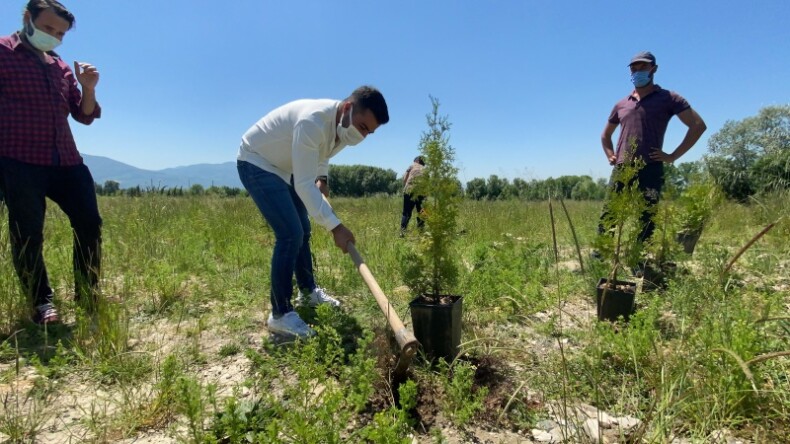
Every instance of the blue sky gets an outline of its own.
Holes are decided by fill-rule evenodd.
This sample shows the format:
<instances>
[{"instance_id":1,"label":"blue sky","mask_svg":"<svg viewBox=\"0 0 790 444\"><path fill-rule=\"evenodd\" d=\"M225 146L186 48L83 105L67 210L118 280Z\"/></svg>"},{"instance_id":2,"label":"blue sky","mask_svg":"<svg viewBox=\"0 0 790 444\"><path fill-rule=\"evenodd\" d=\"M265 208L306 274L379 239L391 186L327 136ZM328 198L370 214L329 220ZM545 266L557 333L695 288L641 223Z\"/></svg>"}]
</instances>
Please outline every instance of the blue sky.
<instances>
[{"instance_id":1,"label":"blue sky","mask_svg":"<svg viewBox=\"0 0 790 444\"><path fill-rule=\"evenodd\" d=\"M416 154L432 94L453 123L451 135L462 182L495 174L507 178L542 179L571 173L605 177L610 172L598 139L613 104L631 91L627 63L634 53L647 49L655 53L659 67L655 82L684 96L706 121L709 131L680 162L699 159L707 150L707 139L728 121L755 115L761 107L790 103L789 1L548 1L454 1L236 0L227 2L200 0L63 0L78 20L58 51L68 61L79 60L95 64L102 74L97 93L104 116L88 127L72 123L79 148L84 153L109 157L141 168L156 169L199 163L220 163L234 160L242 133L272 108L299 98L344 98L360 84L373 84L385 94L392 120L364 142L339 154L332 163L373 165L402 172ZM4 36L20 28L24 0L4 0L0 9L0 27ZM681 141L686 127L673 118L664 144L669 152Z\"/></svg>"}]
</instances>

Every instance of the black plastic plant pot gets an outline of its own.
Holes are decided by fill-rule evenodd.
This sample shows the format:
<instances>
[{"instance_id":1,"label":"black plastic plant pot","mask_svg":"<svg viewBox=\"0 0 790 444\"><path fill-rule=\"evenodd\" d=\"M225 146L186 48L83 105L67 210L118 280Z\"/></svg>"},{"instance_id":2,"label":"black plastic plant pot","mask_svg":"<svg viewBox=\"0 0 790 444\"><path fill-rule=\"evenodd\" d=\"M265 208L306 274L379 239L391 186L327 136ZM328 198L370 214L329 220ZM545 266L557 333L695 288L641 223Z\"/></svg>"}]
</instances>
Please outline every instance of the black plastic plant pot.
<instances>
[{"instance_id":1,"label":"black plastic plant pot","mask_svg":"<svg viewBox=\"0 0 790 444\"><path fill-rule=\"evenodd\" d=\"M601 278L598 282L596 289L597 297L597 313L599 321L608 321L612 322L616 321L622 316L625 322L629 321L631 316L635 311L636 283L624 281L614 281L615 285L610 287L607 278Z\"/></svg>"},{"instance_id":2,"label":"black plastic plant pot","mask_svg":"<svg viewBox=\"0 0 790 444\"><path fill-rule=\"evenodd\" d=\"M414 332L415 336L427 358L432 361L439 358L443 358L449 363L458 355L461 337L462 311L462 296L448 295L433 296L429 295L421 295L409 303Z\"/></svg>"},{"instance_id":3,"label":"black plastic plant pot","mask_svg":"<svg viewBox=\"0 0 790 444\"><path fill-rule=\"evenodd\" d=\"M676 241L683 245L684 252L688 254L693 254L696 245L701 235L702 230L700 229L690 231L684 231L677 234Z\"/></svg>"}]
</instances>

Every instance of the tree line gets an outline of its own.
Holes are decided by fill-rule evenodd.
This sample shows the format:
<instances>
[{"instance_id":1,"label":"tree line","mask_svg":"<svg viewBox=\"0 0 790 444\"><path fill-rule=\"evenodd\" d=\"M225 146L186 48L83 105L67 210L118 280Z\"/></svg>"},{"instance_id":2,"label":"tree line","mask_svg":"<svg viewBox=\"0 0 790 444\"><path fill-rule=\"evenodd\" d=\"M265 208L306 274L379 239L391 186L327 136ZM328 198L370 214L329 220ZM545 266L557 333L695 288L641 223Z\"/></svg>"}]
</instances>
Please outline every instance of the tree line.
<instances>
[{"instance_id":1,"label":"tree line","mask_svg":"<svg viewBox=\"0 0 790 444\"><path fill-rule=\"evenodd\" d=\"M459 192L467 198L474 200L544 200L551 196L571 200L601 200L606 195L608 180L603 178L595 179L587 175L579 176L572 175L542 180L534 179L527 181L518 177L511 181L492 174L488 179L478 178L473 179L464 186L458 181ZM334 196L349 197L364 197L376 195L397 195L401 193L403 177L396 174L394 170L362 165L338 165L330 167L330 183L331 191ZM118 181L108 180L101 184L95 184L97 194L105 196L128 196L133 197L152 194L178 197L185 196L208 196L231 197L246 194L246 190L235 187L221 186L205 187L197 183L189 187L141 186L122 188ZM700 174L703 166L699 163L687 163L678 167L668 166L667 173L668 181L676 185L681 192L691 180L691 176Z\"/></svg>"},{"instance_id":2,"label":"tree line","mask_svg":"<svg viewBox=\"0 0 790 444\"><path fill-rule=\"evenodd\" d=\"M701 161L665 166L666 193L670 197L681 192L692 182L703 180L713 180L729 199L745 200L753 195L780 190L790 189L790 105L764 107L757 115L738 121L729 121L708 140L708 152ZM475 178L463 185L458 181L459 190L466 198L476 200L544 200L550 197L572 200L602 200L607 192L608 178L594 179L587 175L568 175L555 178L526 180L519 178L511 180L492 175L487 178ZM375 195L396 195L401 193L402 179L394 170L362 165L330 165L330 186L333 196L352 197L363 197ZM123 189L117 181L108 180L103 184L95 184L97 194L136 196L147 194L158 194L172 196L196 196L209 195L228 197L246 194L246 190L224 186L204 187L198 183L187 188L175 187L139 186Z\"/></svg>"},{"instance_id":3,"label":"tree line","mask_svg":"<svg viewBox=\"0 0 790 444\"><path fill-rule=\"evenodd\" d=\"M144 187L137 185L133 187L122 188L119 182L112 180L106 180L104 184L94 183L94 185L97 195L106 196L118 196L139 197L145 195L158 195L179 197L190 196L203 196L207 195L223 197L230 197L247 194L246 190L237 187L221 186L215 186L205 187L199 184L195 184L187 188L179 186L175 187L158 186L152 185Z\"/></svg>"}]
</instances>

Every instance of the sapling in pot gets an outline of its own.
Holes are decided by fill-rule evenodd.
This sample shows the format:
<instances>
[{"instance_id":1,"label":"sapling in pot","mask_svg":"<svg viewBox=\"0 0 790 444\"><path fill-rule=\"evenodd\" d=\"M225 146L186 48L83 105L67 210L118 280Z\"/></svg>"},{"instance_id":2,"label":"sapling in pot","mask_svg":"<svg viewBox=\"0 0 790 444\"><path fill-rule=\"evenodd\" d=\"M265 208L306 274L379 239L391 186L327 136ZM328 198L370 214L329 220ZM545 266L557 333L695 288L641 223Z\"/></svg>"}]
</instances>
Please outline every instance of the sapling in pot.
<instances>
[{"instance_id":1,"label":"sapling in pot","mask_svg":"<svg viewBox=\"0 0 790 444\"><path fill-rule=\"evenodd\" d=\"M643 245L638 238L642 228L641 216L648 208L647 202L638 184L638 173L645 163L638 158L615 166L612 177L612 184L605 208L602 223L608 230L597 238L597 246L603 257L610 258L610 266L608 275L600 279L596 288L598 316L600 320L616 321L621 315L627 322L634 309L636 286L634 282L618 280L620 271L629 269L639 262ZM630 145L633 150L637 144L632 140Z\"/></svg>"},{"instance_id":2,"label":"sapling in pot","mask_svg":"<svg viewBox=\"0 0 790 444\"><path fill-rule=\"evenodd\" d=\"M711 179L691 184L680 196L677 202L678 206L679 222L680 226L676 238L677 242L683 245L685 252L691 254L693 251L705 225L710 218L714 208L721 199L721 193Z\"/></svg>"},{"instance_id":3,"label":"sapling in pot","mask_svg":"<svg viewBox=\"0 0 790 444\"><path fill-rule=\"evenodd\" d=\"M410 304L415 335L429 358L442 357L450 361L457 355L460 342L462 297L451 293L458 281L458 260L455 245L461 191L457 177L457 168L453 165L455 151L450 144L448 132L451 126L446 116L439 115L439 101L431 96L432 112L426 116L428 128L421 137L420 151L425 163L422 175L415 179L413 193L426 197L421 216L424 221L424 226L415 246L406 254L403 266L403 278L416 297Z\"/></svg>"}]
</instances>

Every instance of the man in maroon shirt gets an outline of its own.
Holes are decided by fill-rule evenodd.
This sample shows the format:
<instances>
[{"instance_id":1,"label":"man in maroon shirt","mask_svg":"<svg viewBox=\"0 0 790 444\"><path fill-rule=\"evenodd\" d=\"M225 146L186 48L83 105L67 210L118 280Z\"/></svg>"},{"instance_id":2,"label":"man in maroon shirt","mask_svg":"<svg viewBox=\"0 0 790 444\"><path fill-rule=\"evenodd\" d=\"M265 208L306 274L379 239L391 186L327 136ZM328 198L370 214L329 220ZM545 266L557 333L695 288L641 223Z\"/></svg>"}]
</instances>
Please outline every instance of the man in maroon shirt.
<instances>
[{"instance_id":1,"label":"man in maroon shirt","mask_svg":"<svg viewBox=\"0 0 790 444\"><path fill-rule=\"evenodd\" d=\"M674 92L663 89L654 83L654 75L658 68L655 57L652 53L645 51L634 56L628 66L631 72L631 80L635 88L628 96L620 100L613 108L601 137L601 143L609 164L617 167L638 158L645 162L645 166L638 172L637 179L639 188L647 200L648 208L641 217L643 228L638 238L642 243L650 238L655 230L651 209L658 203L664 180L663 164L675 162L696 143L706 129L704 121L690 106L684 98ZM670 119L675 115L688 127L685 137L670 154L663 151L664 136ZM611 138L619 125L621 127L616 152ZM606 207L599 226L599 232L606 232L603 221L606 216ZM623 183L613 183L616 192L623 188ZM636 144L635 151L631 147L632 140Z\"/></svg>"},{"instance_id":2,"label":"man in maroon shirt","mask_svg":"<svg viewBox=\"0 0 790 444\"><path fill-rule=\"evenodd\" d=\"M0 187L7 205L13 262L24 292L35 304L34 322L44 324L59 321L43 258L43 231L47 197L59 205L69 219L73 231L75 299L81 301L88 310L95 309L100 262L101 225L93 179L78 151L68 122L69 115L79 122L87 125L100 116L101 110L96 101L95 90L99 77L97 69L90 64L74 62L74 72L54 51L74 24L74 16L56 0L29 0L23 14L22 30L0 39L0 159Z\"/></svg>"}]
</instances>

